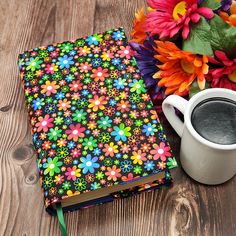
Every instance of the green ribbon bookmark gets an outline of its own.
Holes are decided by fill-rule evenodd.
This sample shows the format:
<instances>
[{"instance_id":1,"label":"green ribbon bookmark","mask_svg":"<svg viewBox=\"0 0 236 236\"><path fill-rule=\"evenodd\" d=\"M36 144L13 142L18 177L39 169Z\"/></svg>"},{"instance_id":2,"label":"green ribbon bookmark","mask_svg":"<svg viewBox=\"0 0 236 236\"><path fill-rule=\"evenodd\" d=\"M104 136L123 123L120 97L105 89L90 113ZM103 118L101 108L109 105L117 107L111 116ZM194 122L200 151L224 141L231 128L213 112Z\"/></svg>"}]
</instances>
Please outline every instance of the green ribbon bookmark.
<instances>
[{"instance_id":1,"label":"green ribbon bookmark","mask_svg":"<svg viewBox=\"0 0 236 236\"><path fill-rule=\"evenodd\" d=\"M62 236L68 236L67 234L66 225L64 219L63 211L62 208L61 203L57 203L59 204L56 204L57 215L60 227L61 233Z\"/></svg>"}]
</instances>

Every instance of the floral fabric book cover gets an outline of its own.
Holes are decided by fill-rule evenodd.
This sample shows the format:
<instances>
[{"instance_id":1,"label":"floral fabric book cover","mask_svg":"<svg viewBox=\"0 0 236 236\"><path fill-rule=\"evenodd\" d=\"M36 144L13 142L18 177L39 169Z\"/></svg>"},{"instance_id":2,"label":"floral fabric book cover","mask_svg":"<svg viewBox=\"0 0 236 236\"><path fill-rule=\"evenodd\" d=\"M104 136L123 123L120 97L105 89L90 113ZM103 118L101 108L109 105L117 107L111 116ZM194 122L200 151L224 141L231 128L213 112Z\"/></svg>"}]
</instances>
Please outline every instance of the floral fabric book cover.
<instances>
[{"instance_id":1,"label":"floral fabric book cover","mask_svg":"<svg viewBox=\"0 0 236 236\"><path fill-rule=\"evenodd\" d=\"M168 170L176 166L176 162L171 153L169 145L151 101L133 55L133 51L128 44L123 28L119 28L75 40L32 49L23 53L19 57L19 65L32 129L34 146L37 154L38 167L47 209L51 212L57 202L61 202L64 211L99 203L160 186L171 182L170 174Z\"/></svg>"}]
</instances>

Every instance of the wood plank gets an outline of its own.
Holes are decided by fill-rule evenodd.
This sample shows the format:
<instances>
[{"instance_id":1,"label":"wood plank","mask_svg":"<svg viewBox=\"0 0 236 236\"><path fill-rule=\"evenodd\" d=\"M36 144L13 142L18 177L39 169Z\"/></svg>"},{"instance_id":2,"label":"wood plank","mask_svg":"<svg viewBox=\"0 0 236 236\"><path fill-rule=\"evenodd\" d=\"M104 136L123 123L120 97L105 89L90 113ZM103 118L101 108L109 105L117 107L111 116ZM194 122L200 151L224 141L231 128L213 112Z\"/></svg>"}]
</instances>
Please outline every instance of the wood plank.
<instances>
[{"instance_id":1,"label":"wood plank","mask_svg":"<svg viewBox=\"0 0 236 236\"><path fill-rule=\"evenodd\" d=\"M73 39L96 32L101 32L112 27L124 26L127 33L130 32L134 13L139 8L145 4L145 0L20 0L0 1L0 67L1 71L0 78L1 83L0 92L0 235L60 235L59 226L56 218L49 216L45 211L33 152L30 132L18 70L16 63L18 54L23 51L36 46ZM212 187L201 185L190 179L179 167L174 173L175 183L172 188L148 193L71 213L66 214L66 219L69 235L86 235L97 236L124 235L134 236L148 235L233 235L236 230L236 201L234 200L236 192L235 178L223 185ZM180 141L164 118L162 118L170 142L177 157Z\"/></svg>"}]
</instances>

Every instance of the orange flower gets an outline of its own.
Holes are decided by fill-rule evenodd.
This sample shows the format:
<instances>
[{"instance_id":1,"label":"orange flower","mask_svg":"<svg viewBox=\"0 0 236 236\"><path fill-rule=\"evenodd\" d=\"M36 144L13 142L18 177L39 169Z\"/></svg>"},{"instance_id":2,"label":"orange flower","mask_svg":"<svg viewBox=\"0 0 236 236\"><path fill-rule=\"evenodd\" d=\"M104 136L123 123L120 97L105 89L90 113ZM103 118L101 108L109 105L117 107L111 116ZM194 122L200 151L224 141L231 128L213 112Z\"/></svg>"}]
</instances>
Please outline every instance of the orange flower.
<instances>
[{"instance_id":1,"label":"orange flower","mask_svg":"<svg viewBox=\"0 0 236 236\"><path fill-rule=\"evenodd\" d=\"M59 88L59 85L56 85L56 81L51 81L53 82L47 81L46 81L45 85L40 86L42 87L41 93L43 93L41 94L46 93L46 96L50 96L53 92L54 95L56 93L58 88Z\"/></svg>"},{"instance_id":2,"label":"orange flower","mask_svg":"<svg viewBox=\"0 0 236 236\"><path fill-rule=\"evenodd\" d=\"M236 28L236 1L233 1L231 6L230 9L230 16L228 13L221 11L219 12L219 16L227 23L230 25L235 26Z\"/></svg>"},{"instance_id":3,"label":"orange flower","mask_svg":"<svg viewBox=\"0 0 236 236\"><path fill-rule=\"evenodd\" d=\"M146 17L144 11L144 10L142 7L135 15L135 19L133 25L134 23L133 29L131 33L132 38L131 42L136 42L140 44L141 44L145 41L146 37L145 26Z\"/></svg>"},{"instance_id":4,"label":"orange flower","mask_svg":"<svg viewBox=\"0 0 236 236\"><path fill-rule=\"evenodd\" d=\"M165 92L167 96L172 93L182 96L184 96L188 94L190 86L195 79L197 79L198 85L201 90L205 88L205 76L208 72L208 67L207 63L208 61L208 57L204 55L204 56L192 54L191 52L186 52L179 49L174 43L167 41L164 42L160 41L155 41L158 47L155 49L158 53L155 57L163 64L157 65L160 70L155 74L154 74L153 78L159 79L158 86L163 86L167 87Z\"/></svg>"},{"instance_id":5,"label":"orange flower","mask_svg":"<svg viewBox=\"0 0 236 236\"><path fill-rule=\"evenodd\" d=\"M89 99L90 104L88 106L89 108L93 108L94 113L95 112L99 109L104 110L105 108L105 106L103 105L107 104L107 102L105 96L98 97L96 94L93 99Z\"/></svg>"},{"instance_id":6,"label":"orange flower","mask_svg":"<svg viewBox=\"0 0 236 236\"><path fill-rule=\"evenodd\" d=\"M57 105L57 106L60 112L60 110L61 110L65 111L72 106L70 104L71 102L66 99L62 99L64 100L59 100L58 104Z\"/></svg>"}]
</instances>

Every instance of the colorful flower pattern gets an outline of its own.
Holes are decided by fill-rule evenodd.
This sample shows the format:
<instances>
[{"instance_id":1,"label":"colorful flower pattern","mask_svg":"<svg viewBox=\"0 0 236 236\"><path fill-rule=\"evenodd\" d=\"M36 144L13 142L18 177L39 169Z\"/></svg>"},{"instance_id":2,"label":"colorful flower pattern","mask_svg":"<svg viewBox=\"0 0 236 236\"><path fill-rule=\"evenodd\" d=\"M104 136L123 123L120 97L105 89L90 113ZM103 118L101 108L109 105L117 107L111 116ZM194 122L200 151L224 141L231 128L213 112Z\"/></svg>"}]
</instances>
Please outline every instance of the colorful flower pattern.
<instances>
[{"instance_id":1,"label":"colorful flower pattern","mask_svg":"<svg viewBox=\"0 0 236 236\"><path fill-rule=\"evenodd\" d=\"M47 206L69 196L116 184L131 179L157 173L175 167L176 162L169 152L170 149L167 142L159 137L163 137L163 130L157 117L134 58L132 49L127 42L123 29L119 28L115 30L110 30L102 34L97 34L72 41L36 48L20 55L19 64L31 121L33 134L33 140L38 157L38 166L44 190L45 202Z\"/></svg>"}]
</instances>

